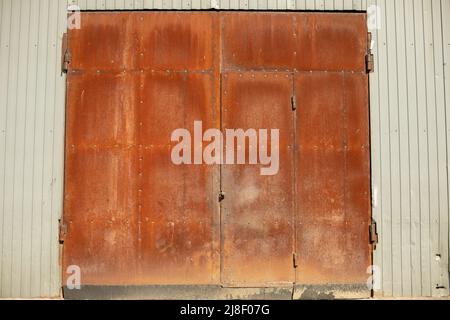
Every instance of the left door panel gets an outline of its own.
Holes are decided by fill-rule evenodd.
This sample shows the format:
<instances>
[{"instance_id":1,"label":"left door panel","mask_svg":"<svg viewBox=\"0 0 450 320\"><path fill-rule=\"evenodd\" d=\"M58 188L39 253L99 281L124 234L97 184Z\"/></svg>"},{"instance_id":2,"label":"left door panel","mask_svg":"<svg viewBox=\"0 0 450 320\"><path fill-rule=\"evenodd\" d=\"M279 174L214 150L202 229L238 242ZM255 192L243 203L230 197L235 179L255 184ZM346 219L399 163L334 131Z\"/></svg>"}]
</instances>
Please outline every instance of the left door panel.
<instances>
[{"instance_id":1,"label":"left door panel","mask_svg":"<svg viewBox=\"0 0 450 320\"><path fill-rule=\"evenodd\" d=\"M194 121L202 121L204 129L218 126L217 84L213 75L215 66L212 58L215 48L212 33L202 31L205 24L213 26L214 15L203 13L188 14L172 13L133 12L129 13L82 13L82 29L69 31L69 46L73 58L68 74L64 221L67 226L67 235L64 243L63 260L64 284L68 276L65 272L70 265L80 266L82 285L96 285L209 284L219 282L219 209L217 200L219 181L219 167L208 165L177 165L172 162L171 155L172 147L178 142L170 140L172 132L177 129L186 129L193 134ZM186 37L195 38L195 46L191 45L192 41L173 41L177 30ZM201 56L202 60L186 59L190 56ZM164 52L169 45L171 52Z\"/></svg>"}]
</instances>

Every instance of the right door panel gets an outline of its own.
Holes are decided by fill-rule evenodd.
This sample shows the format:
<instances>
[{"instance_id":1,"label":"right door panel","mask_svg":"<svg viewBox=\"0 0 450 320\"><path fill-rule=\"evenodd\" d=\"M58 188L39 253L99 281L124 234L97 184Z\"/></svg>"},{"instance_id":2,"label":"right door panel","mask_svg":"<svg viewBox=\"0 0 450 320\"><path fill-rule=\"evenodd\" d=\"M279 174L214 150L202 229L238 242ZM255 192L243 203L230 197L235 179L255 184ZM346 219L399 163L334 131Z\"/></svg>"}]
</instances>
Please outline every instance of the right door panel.
<instances>
[{"instance_id":1,"label":"right door panel","mask_svg":"<svg viewBox=\"0 0 450 320\"><path fill-rule=\"evenodd\" d=\"M296 142L297 146L295 155L296 169L296 248L297 256L296 283L309 285L336 284L364 284L369 276L366 272L371 263L369 239L370 207L370 164L369 141L368 88L368 76L364 73L330 72L301 72L296 75L295 90L297 104L296 123Z\"/></svg>"}]
</instances>

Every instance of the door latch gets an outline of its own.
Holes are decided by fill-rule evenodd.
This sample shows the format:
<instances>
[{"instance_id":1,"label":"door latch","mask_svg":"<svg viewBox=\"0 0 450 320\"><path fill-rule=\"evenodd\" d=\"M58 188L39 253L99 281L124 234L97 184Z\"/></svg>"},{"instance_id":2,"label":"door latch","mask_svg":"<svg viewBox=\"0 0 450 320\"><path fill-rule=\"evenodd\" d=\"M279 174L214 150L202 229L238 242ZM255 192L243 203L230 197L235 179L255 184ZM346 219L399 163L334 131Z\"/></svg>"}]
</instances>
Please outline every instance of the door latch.
<instances>
[{"instance_id":1,"label":"door latch","mask_svg":"<svg viewBox=\"0 0 450 320\"><path fill-rule=\"evenodd\" d=\"M295 95L291 97L291 105L292 111L295 111L297 108L296 98Z\"/></svg>"}]
</instances>

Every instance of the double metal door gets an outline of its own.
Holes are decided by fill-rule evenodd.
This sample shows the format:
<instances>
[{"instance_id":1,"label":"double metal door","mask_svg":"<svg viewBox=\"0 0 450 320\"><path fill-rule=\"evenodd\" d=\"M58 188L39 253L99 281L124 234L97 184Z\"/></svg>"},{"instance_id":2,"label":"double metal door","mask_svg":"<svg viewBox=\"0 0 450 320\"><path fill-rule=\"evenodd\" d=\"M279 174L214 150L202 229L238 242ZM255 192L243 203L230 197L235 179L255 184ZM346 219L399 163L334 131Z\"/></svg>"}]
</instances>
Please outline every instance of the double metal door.
<instances>
[{"instance_id":1,"label":"double metal door","mask_svg":"<svg viewBox=\"0 0 450 320\"><path fill-rule=\"evenodd\" d=\"M70 276L64 271L73 264L80 267L83 284L94 286L114 285L209 284L243 287L283 286L298 283L311 285L334 284L364 284L369 275L365 272L371 263L371 247L369 241L370 207L370 175L368 97L368 77L366 73L367 33L365 15L353 13L175 12L90 12L81 14L82 28L69 31L68 40L71 59L68 72L66 160L63 269L64 281ZM277 150L278 160L275 174L261 174L260 143L257 147L257 163L249 163L249 148L242 164L206 163L197 151L208 147L203 132L213 128L225 134L228 129L279 131L277 146L268 138L266 151ZM184 163L174 163L172 156L174 145L173 134L178 128L190 134L191 148Z\"/></svg>"}]
</instances>

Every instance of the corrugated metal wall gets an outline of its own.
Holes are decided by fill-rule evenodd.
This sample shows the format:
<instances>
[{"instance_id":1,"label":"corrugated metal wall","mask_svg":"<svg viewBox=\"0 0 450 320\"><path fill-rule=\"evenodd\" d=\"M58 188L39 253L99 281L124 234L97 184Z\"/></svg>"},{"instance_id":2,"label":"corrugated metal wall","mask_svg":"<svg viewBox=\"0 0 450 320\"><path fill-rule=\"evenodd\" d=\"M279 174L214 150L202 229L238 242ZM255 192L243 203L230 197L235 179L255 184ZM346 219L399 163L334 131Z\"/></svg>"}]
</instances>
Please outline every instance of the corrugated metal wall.
<instances>
[{"instance_id":1,"label":"corrugated metal wall","mask_svg":"<svg viewBox=\"0 0 450 320\"><path fill-rule=\"evenodd\" d=\"M60 75L60 60L61 35L64 29L66 5L65 1L45 0L0 0L0 257L0 297L31 297L40 296L47 297L59 295L60 280L60 272L58 264L58 221L62 208L64 127L65 77Z\"/></svg>"},{"instance_id":2,"label":"corrugated metal wall","mask_svg":"<svg viewBox=\"0 0 450 320\"><path fill-rule=\"evenodd\" d=\"M83 10L127 10L150 9L178 9L186 10L193 9L208 9L212 8L217 9L246 10L250 9L257 10L353 10L365 10L368 2L367 0L272 0L67 0L71 4L77 4Z\"/></svg>"},{"instance_id":3,"label":"corrugated metal wall","mask_svg":"<svg viewBox=\"0 0 450 320\"><path fill-rule=\"evenodd\" d=\"M364 10L371 5L378 5L381 10L381 29L373 31L376 68L370 79L372 146L372 175L374 214L379 226L380 242L374 254L375 263L381 269L381 288L377 293L389 296L423 296L448 295L449 189L447 149L450 141L450 112L445 112L450 106L450 20L450 1L446 0L349 0L104 0L68 0L68 4L77 4L83 9L94 10L117 9L204 9L208 8L274 10ZM64 91L65 77L59 73L61 36L64 28L66 0L0 0L0 213L0 281L1 297L55 296L59 294L60 274L58 259L57 224L62 206L64 111Z\"/></svg>"},{"instance_id":4,"label":"corrugated metal wall","mask_svg":"<svg viewBox=\"0 0 450 320\"><path fill-rule=\"evenodd\" d=\"M60 75L60 66L61 36L64 30L66 5L65 1L46 0L0 0L0 213L0 297L19 297L41 296L46 297L59 295L60 280L60 272L58 264L58 221L62 208L64 131L64 99L65 77Z\"/></svg>"}]
</instances>

